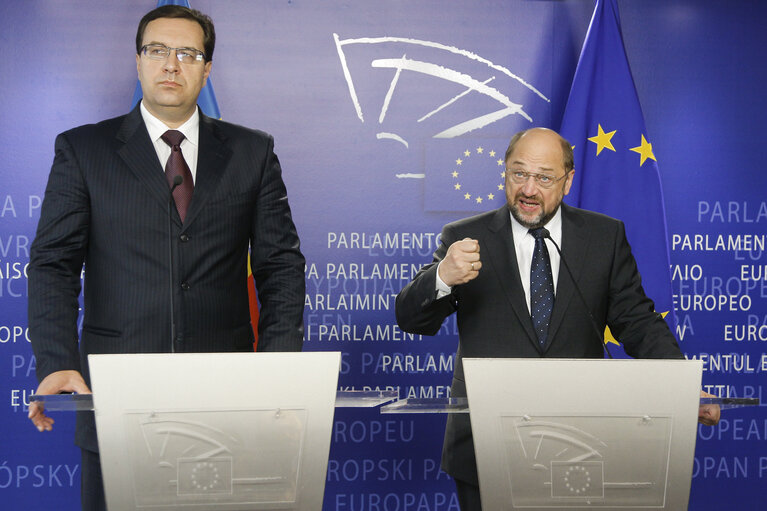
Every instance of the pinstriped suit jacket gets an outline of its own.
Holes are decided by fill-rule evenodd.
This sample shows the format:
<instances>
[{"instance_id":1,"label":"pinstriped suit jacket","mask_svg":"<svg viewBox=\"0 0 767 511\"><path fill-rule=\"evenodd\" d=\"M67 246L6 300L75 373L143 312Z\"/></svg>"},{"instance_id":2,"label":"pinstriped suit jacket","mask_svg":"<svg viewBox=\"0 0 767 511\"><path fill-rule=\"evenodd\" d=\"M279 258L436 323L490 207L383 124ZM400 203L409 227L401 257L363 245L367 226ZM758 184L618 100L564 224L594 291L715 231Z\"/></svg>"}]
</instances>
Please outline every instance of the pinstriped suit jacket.
<instances>
[{"instance_id":1,"label":"pinstriped suit jacket","mask_svg":"<svg viewBox=\"0 0 767 511\"><path fill-rule=\"evenodd\" d=\"M466 389L462 363L462 357L547 358L603 358L603 349L583 304L577 296L573 282L561 264L554 304L545 345L541 348L534 330L520 278L508 208L504 206L499 209L446 225L432 264L425 266L397 297L396 310L398 322L403 331L427 335L436 334L445 318L456 311L460 338L451 393L452 397L466 397ZM664 321L654 311L654 304L644 293L636 264L626 237L623 223L603 215L562 204L562 251L600 332L608 325L627 353L636 358L684 358L673 335ZM451 295L436 300L436 275L438 262L442 260L451 244L467 237L479 240L482 266L477 278L465 284L454 287ZM477 471L469 415L452 413L448 418L442 460L443 469L457 479L478 484Z\"/></svg>"},{"instance_id":2,"label":"pinstriped suit jacket","mask_svg":"<svg viewBox=\"0 0 767 511\"><path fill-rule=\"evenodd\" d=\"M173 289L177 333L174 345L175 352L251 351L254 340L250 322L247 285L248 244L252 245L251 264L261 302L258 351L300 351L302 345L305 260L301 253L277 157L273 152L273 139L268 134L200 116L198 170L193 197L183 226L174 207L170 234L168 224L169 188L137 105L128 115L71 130L56 137L55 156L44 198L36 237L31 247L29 277L29 328L40 380L56 370L79 369L89 385L87 354L171 352L169 249L174 261ZM93 418L79 417L76 440L80 446L97 451ZM85 267L84 288L84 321L78 347L77 321L82 263Z\"/></svg>"}]
</instances>

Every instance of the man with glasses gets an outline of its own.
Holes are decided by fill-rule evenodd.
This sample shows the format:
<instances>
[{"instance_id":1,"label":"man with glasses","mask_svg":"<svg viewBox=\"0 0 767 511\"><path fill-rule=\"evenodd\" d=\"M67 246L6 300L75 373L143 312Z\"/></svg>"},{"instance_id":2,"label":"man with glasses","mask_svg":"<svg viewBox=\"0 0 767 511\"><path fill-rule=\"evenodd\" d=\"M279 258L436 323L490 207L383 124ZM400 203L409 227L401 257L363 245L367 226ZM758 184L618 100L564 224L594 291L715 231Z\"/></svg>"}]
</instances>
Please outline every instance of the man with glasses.
<instances>
[{"instance_id":1,"label":"man with glasses","mask_svg":"<svg viewBox=\"0 0 767 511\"><path fill-rule=\"evenodd\" d=\"M621 341L627 353L636 358L685 358L664 320L654 312L653 302L645 295L622 222L600 214L574 208L562 203L563 197L569 193L574 174L572 146L557 133L547 129L535 128L518 133L512 138L505 156L505 189L507 204L499 209L445 225L433 263L424 267L397 296L396 311L399 328L412 333L435 336L446 317L456 311L460 338L451 391L451 397L466 397L462 357L537 358L602 358L604 347L595 330L603 331L606 324ZM455 479L462 511L481 509L476 464L469 415L452 413L448 418L441 467ZM561 256L550 240L559 245L589 307L587 313L566 270L560 273ZM718 406L701 409L700 421L709 425L718 422Z\"/></svg>"},{"instance_id":2,"label":"man with glasses","mask_svg":"<svg viewBox=\"0 0 767 511\"><path fill-rule=\"evenodd\" d=\"M250 322L247 282L248 252L261 303L257 351L301 351L303 331L304 264L272 140L268 134L212 119L201 114L195 102L211 71L216 32L208 16L181 6L162 6L148 13L139 24L136 39L136 65L144 99L130 114L59 134L29 266L29 328L40 381L37 394L90 393L87 356L92 353L212 352L253 351L254 334ZM83 509L105 509L93 413L77 413L76 443L82 448ZM51 430L54 421L35 403L28 414L39 431ZM84 319L79 346L77 327L80 275L85 262Z\"/></svg>"}]
</instances>

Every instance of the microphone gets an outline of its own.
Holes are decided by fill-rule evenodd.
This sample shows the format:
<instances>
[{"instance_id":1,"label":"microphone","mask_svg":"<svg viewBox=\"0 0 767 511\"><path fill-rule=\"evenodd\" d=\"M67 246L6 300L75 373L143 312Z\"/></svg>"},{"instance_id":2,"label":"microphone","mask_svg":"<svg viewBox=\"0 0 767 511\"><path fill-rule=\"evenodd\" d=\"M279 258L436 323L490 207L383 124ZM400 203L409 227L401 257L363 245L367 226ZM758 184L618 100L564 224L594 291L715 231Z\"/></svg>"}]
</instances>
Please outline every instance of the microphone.
<instances>
[{"instance_id":1,"label":"microphone","mask_svg":"<svg viewBox=\"0 0 767 511\"><path fill-rule=\"evenodd\" d=\"M172 207L175 208L175 202L173 196L175 189L183 183L183 178L180 174L173 177L172 185L170 189L167 209L168 231L168 253L169 281L170 315L171 353L175 353L175 347L176 327L175 323L174 284L174 270L173 247L172 214Z\"/></svg>"},{"instance_id":2,"label":"microphone","mask_svg":"<svg viewBox=\"0 0 767 511\"><path fill-rule=\"evenodd\" d=\"M610 359L614 359L613 358L604 340L604 335L600 331L583 295L559 247L552 237L547 229L543 228L541 230L544 239L548 239L555 247L560 256L560 260L564 266L575 289L578 296L588 315L590 322L599 342Z\"/></svg>"}]
</instances>

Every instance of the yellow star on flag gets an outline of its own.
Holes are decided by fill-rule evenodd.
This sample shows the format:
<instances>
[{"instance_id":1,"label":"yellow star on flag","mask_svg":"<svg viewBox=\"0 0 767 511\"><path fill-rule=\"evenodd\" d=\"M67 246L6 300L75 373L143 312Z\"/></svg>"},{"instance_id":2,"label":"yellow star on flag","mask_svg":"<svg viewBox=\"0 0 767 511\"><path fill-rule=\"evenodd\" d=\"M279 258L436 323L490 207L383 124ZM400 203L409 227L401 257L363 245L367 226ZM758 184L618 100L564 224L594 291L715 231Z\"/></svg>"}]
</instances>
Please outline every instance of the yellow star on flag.
<instances>
[{"instance_id":1,"label":"yellow star on flag","mask_svg":"<svg viewBox=\"0 0 767 511\"><path fill-rule=\"evenodd\" d=\"M464 196L465 199L468 200L471 198L471 194L467 193Z\"/></svg>"},{"instance_id":2,"label":"yellow star on flag","mask_svg":"<svg viewBox=\"0 0 767 511\"><path fill-rule=\"evenodd\" d=\"M482 147L478 147L476 150L476 151L478 154L482 154L484 150Z\"/></svg>"},{"instance_id":3,"label":"yellow star on flag","mask_svg":"<svg viewBox=\"0 0 767 511\"><path fill-rule=\"evenodd\" d=\"M652 151L652 145L645 138L643 134L641 136L641 145L630 149L632 151L640 154L640 166L642 166L648 158L649 158L657 162L657 161Z\"/></svg>"},{"instance_id":4,"label":"yellow star on flag","mask_svg":"<svg viewBox=\"0 0 767 511\"><path fill-rule=\"evenodd\" d=\"M470 156L471 152L469 150L465 150L464 153L464 154L466 157Z\"/></svg>"},{"instance_id":5,"label":"yellow star on flag","mask_svg":"<svg viewBox=\"0 0 767 511\"><path fill-rule=\"evenodd\" d=\"M457 159L456 161L456 165L460 165L458 166L462 165L462 161L461 159Z\"/></svg>"},{"instance_id":6,"label":"yellow star on flag","mask_svg":"<svg viewBox=\"0 0 767 511\"><path fill-rule=\"evenodd\" d=\"M476 200L477 203L482 203L482 199L483 201L482 197L477 197Z\"/></svg>"},{"instance_id":7,"label":"yellow star on flag","mask_svg":"<svg viewBox=\"0 0 767 511\"><path fill-rule=\"evenodd\" d=\"M452 176L452 177L457 178L459 174L457 171L453 171Z\"/></svg>"},{"instance_id":8,"label":"yellow star on flag","mask_svg":"<svg viewBox=\"0 0 767 511\"><path fill-rule=\"evenodd\" d=\"M604 148L610 149L614 152L616 151L611 142L611 138L613 137L617 130L607 133L604 132L601 124L598 124L598 134L595 136L587 139L597 145L597 155L599 155Z\"/></svg>"},{"instance_id":9,"label":"yellow star on flag","mask_svg":"<svg viewBox=\"0 0 767 511\"><path fill-rule=\"evenodd\" d=\"M604 337L604 342L605 344L610 343L620 346L620 344L611 333L609 326L605 326Z\"/></svg>"},{"instance_id":10,"label":"yellow star on flag","mask_svg":"<svg viewBox=\"0 0 767 511\"><path fill-rule=\"evenodd\" d=\"M504 160L500 159L497 160L497 165L499 165L499 166L504 164Z\"/></svg>"},{"instance_id":11,"label":"yellow star on flag","mask_svg":"<svg viewBox=\"0 0 767 511\"><path fill-rule=\"evenodd\" d=\"M491 193L488 195L488 199L491 200L493 200L495 196L493 196L495 195Z\"/></svg>"},{"instance_id":12,"label":"yellow star on flag","mask_svg":"<svg viewBox=\"0 0 767 511\"><path fill-rule=\"evenodd\" d=\"M494 150L492 150L489 152L489 156L491 157L495 157L495 153L496 154Z\"/></svg>"},{"instance_id":13,"label":"yellow star on flag","mask_svg":"<svg viewBox=\"0 0 767 511\"><path fill-rule=\"evenodd\" d=\"M456 183L454 186L455 190L459 190L461 189L461 185L460 183Z\"/></svg>"}]
</instances>

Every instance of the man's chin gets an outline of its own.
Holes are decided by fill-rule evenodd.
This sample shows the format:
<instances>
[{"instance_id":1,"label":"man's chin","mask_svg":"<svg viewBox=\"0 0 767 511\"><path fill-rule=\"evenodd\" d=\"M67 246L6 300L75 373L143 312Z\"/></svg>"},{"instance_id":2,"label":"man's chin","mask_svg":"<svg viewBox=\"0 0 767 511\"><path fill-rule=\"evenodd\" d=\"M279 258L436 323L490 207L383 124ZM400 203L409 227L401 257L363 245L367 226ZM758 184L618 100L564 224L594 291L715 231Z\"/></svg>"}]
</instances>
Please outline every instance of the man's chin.
<instances>
[{"instance_id":1,"label":"man's chin","mask_svg":"<svg viewBox=\"0 0 767 511\"><path fill-rule=\"evenodd\" d=\"M519 208L515 206L511 206L510 209L511 213L515 220L521 225L529 229L533 229L539 227L542 225L541 221L544 213L540 213L536 215L523 215L519 209Z\"/></svg>"}]
</instances>

